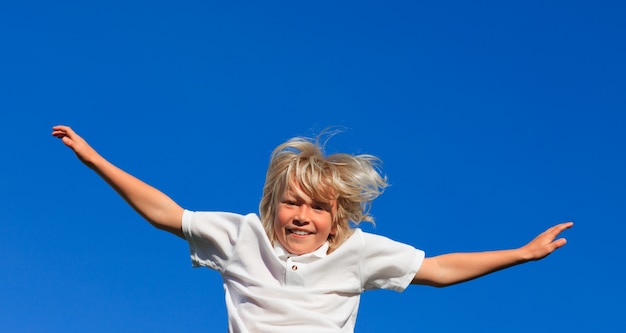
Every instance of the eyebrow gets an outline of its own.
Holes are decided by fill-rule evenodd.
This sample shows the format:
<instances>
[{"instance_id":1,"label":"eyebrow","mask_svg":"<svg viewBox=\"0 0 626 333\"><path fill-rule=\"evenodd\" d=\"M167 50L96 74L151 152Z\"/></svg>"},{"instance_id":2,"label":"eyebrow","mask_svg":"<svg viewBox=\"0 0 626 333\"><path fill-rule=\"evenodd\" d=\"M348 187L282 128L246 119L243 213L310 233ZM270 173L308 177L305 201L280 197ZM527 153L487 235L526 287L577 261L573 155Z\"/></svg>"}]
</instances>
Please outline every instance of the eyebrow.
<instances>
[{"instance_id":1,"label":"eyebrow","mask_svg":"<svg viewBox=\"0 0 626 333\"><path fill-rule=\"evenodd\" d=\"M291 199L293 199L298 202L306 202L302 196L298 195L298 191L289 190L285 192L286 193L282 196L282 200ZM313 198L308 195L307 196L312 199L311 200L311 204L313 205L317 205L321 206L326 210L331 211L332 209L332 205L330 201L322 200L318 200Z\"/></svg>"}]
</instances>

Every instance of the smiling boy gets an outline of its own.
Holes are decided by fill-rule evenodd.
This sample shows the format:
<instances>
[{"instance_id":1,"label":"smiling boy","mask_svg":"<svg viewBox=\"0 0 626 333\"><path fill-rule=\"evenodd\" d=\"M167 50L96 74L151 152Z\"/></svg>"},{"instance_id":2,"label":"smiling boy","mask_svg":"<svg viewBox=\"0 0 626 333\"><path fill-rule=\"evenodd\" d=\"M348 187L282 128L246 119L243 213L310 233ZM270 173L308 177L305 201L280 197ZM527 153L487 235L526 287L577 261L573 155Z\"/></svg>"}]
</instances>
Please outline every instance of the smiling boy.
<instances>
[{"instance_id":1,"label":"smiling boy","mask_svg":"<svg viewBox=\"0 0 626 333\"><path fill-rule=\"evenodd\" d=\"M571 222L559 224L547 230L521 248L497 251L447 254L426 258L422 250L349 226L364 221L374 222L369 212L372 201L379 196L387 185L386 178L378 172L378 159L370 155L337 154L325 156L319 142L302 138L294 138L278 146L272 153L258 213L243 215L226 212L195 212L184 209L165 194L120 169L102 157L68 126L54 126L52 134L74 151L80 160L95 171L140 214L153 225L183 238L188 242L192 264L217 270L223 278L230 332L303 332L353 332L361 293L373 289L386 289L402 291L410 284L421 284L441 287L467 281L515 265L543 258L565 244L565 239L555 239L562 231L572 226Z\"/></svg>"}]
</instances>

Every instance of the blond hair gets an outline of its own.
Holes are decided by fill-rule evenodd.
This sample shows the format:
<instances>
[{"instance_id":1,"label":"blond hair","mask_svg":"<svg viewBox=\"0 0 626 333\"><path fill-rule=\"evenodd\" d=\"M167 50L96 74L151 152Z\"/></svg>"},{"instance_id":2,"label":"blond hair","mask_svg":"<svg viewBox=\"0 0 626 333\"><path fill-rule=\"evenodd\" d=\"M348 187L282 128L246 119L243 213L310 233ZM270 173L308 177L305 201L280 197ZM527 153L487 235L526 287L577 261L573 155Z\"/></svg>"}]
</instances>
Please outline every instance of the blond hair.
<instances>
[{"instance_id":1,"label":"blond hair","mask_svg":"<svg viewBox=\"0 0 626 333\"><path fill-rule=\"evenodd\" d=\"M333 224L336 228L335 234L329 236L330 252L334 250L346 240L352 233L350 226L351 222L355 224L365 221L374 223L374 219L370 212L372 201L380 195L388 184L386 176L381 174L380 165L381 161L377 157L366 154L355 155L347 154L333 154L325 157L324 144L320 142L321 135L315 139L296 137L289 140L275 148L272 154L268 168L262 197L259 207L260 217L267 234L273 245L275 240L274 221L277 206L286 190L290 188L294 189L298 188L314 200L325 202L336 200L337 206L336 214L333 215Z\"/></svg>"}]
</instances>

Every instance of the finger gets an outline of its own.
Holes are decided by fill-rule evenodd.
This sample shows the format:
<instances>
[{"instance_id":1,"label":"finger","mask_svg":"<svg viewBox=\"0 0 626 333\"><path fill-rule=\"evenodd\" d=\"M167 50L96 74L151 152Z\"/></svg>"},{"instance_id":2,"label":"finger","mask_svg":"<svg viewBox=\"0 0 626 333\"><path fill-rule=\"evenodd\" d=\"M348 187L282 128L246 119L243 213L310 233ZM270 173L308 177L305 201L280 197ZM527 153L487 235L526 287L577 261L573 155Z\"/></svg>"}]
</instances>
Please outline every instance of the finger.
<instances>
[{"instance_id":1,"label":"finger","mask_svg":"<svg viewBox=\"0 0 626 333\"><path fill-rule=\"evenodd\" d=\"M555 242L557 247L558 248L559 248L565 245L567 242L566 238L561 238L559 239Z\"/></svg>"},{"instance_id":2,"label":"finger","mask_svg":"<svg viewBox=\"0 0 626 333\"><path fill-rule=\"evenodd\" d=\"M573 222L564 222L566 223L562 223L558 225L557 225L555 230L557 234L562 232L567 229L571 228L573 226Z\"/></svg>"},{"instance_id":3,"label":"finger","mask_svg":"<svg viewBox=\"0 0 626 333\"><path fill-rule=\"evenodd\" d=\"M52 127L53 131L52 135L54 136L63 135L69 136L73 136L76 134L75 133L69 126L61 125L57 125Z\"/></svg>"},{"instance_id":4,"label":"finger","mask_svg":"<svg viewBox=\"0 0 626 333\"><path fill-rule=\"evenodd\" d=\"M67 133L66 126L62 126L58 125L52 127L52 135L57 137L61 135L65 135Z\"/></svg>"},{"instance_id":5,"label":"finger","mask_svg":"<svg viewBox=\"0 0 626 333\"><path fill-rule=\"evenodd\" d=\"M567 221L569 222L564 222L556 225L556 227L560 227L566 229L564 228L569 228L575 224L571 221Z\"/></svg>"},{"instance_id":6,"label":"finger","mask_svg":"<svg viewBox=\"0 0 626 333\"><path fill-rule=\"evenodd\" d=\"M54 130L66 130L70 128L69 126L63 125L56 125L51 128Z\"/></svg>"},{"instance_id":7,"label":"finger","mask_svg":"<svg viewBox=\"0 0 626 333\"><path fill-rule=\"evenodd\" d=\"M68 128L69 127L61 125L57 125L52 127L53 133L62 132L67 132Z\"/></svg>"},{"instance_id":8,"label":"finger","mask_svg":"<svg viewBox=\"0 0 626 333\"><path fill-rule=\"evenodd\" d=\"M554 226L550 228L545 232L551 234L552 234L555 236L557 235L566 229L570 228L573 226L573 222L564 222L566 223L561 223Z\"/></svg>"},{"instance_id":9,"label":"finger","mask_svg":"<svg viewBox=\"0 0 626 333\"><path fill-rule=\"evenodd\" d=\"M66 132L60 131L54 131L53 133L52 131L52 136L56 137L60 139L66 136Z\"/></svg>"}]
</instances>

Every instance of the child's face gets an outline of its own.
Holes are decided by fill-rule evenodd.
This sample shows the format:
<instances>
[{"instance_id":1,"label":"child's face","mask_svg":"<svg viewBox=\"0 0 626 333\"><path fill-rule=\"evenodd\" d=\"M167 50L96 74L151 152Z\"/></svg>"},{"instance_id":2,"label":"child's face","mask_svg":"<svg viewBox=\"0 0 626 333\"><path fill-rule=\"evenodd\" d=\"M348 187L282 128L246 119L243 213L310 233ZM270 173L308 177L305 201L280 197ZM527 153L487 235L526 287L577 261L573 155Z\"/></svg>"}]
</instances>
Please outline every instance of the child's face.
<instances>
[{"instance_id":1,"label":"child's face","mask_svg":"<svg viewBox=\"0 0 626 333\"><path fill-rule=\"evenodd\" d=\"M284 194L277 206L274 222L274 229L276 240L290 253L297 255L313 252L322 246L327 240L329 235L335 235L335 228L331 220L336 212L336 202L318 202L309 197L301 191L297 191L293 189L288 189Z\"/></svg>"}]
</instances>

